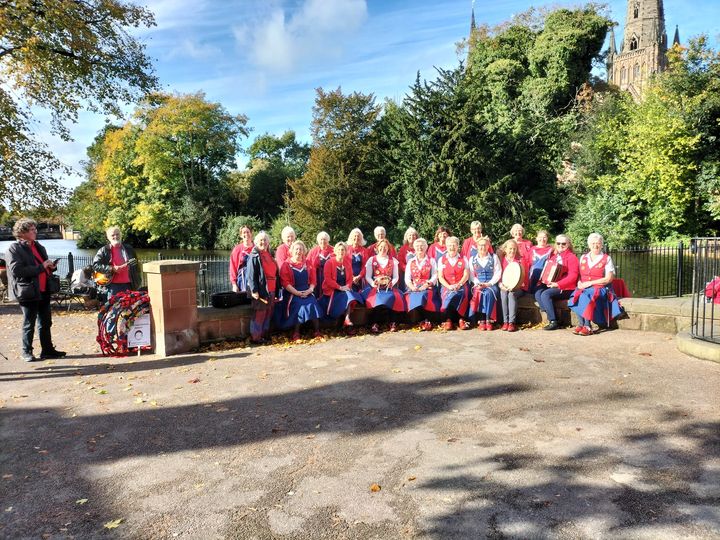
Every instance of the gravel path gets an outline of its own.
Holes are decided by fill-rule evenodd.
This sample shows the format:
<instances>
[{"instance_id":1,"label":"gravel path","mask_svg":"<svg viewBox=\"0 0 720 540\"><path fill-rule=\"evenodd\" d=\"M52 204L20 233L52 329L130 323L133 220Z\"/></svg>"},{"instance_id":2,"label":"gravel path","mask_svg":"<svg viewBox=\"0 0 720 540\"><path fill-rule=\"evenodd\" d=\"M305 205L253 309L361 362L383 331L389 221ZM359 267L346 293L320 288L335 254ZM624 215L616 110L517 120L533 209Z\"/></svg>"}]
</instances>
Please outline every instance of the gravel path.
<instances>
[{"instance_id":1,"label":"gravel path","mask_svg":"<svg viewBox=\"0 0 720 540\"><path fill-rule=\"evenodd\" d=\"M0 351L11 359L0 359L0 538L484 538L720 538L720 365L679 354L669 335L617 330L586 338L559 331L400 333L337 339L294 346L216 348L164 360L148 354L139 358L107 359L98 356L92 313L53 314L56 345L69 353L68 359L27 364L18 359L20 317L18 307L2 306L0 310Z\"/></svg>"}]
</instances>

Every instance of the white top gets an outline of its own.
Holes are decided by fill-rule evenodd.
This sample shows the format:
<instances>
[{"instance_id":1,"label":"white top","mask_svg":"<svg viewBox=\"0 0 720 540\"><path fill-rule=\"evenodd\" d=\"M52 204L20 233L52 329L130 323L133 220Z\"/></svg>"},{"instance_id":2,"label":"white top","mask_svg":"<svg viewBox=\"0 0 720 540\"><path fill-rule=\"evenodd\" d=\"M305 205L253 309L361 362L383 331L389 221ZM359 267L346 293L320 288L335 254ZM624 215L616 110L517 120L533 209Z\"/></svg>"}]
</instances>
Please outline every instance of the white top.
<instances>
[{"instance_id":1,"label":"white top","mask_svg":"<svg viewBox=\"0 0 720 540\"><path fill-rule=\"evenodd\" d=\"M481 258L478 254L470 259L468 266L471 270L472 276L472 280L475 285L478 285L482 282L476 277L472 271L473 266L476 261L480 267L484 268L488 266L492 259L494 266L492 278L487 282L491 285L497 284L501 278L502 270L501 264L496 254L488 254Z\"/></svg>"},{"instance_id":2,"label":"white top","mask_svg":"<svg viewBox=\"0 0 720 540\"><path fill-rule=\"evenodd\" d=\"M598 263L600 259L604 256L604 253L600 253L597 257L594 257L590 251L581 257L580 262L582 265L582 260L587 259L589 268ZM607 260L605 267L605 276L612 272L614 275L615 271L615 267L613 262L609 254Z\"/></svg>"},{"instance_id":3,"label":"white top","mask_svg":"<svg viewBox=\"0 0 720 540\"><path fill-rule=\"evenodd\" d=\"M430 277L428 280L433 286L437 284L438 277L437 274L437 264L434 258L432 258L426 255L424 259L421 262L415 254L408 262L405 271L404 279L408 288L412 287L413 283L411 268L412 260L421 268L429 264L431 269L430 273Z\"/></svg>"},{"instance_id":4,"label":"white top","mask_svg":"<svg viewBox=\"0 0 720 540\"><path fill-rule=\"evenodd\" d=\"M85 276L84 270L81 268L73 272L71 279L71 287L96 287L93 281Z\"/></svg>"},{"instance_id":5,"label":"white top","mask_svg":"<svg viewBox=\"0 0 720 540\"><path fill-rule=\"evenodd\" d=\"M372 265L373 261L377 261L378 265L382 268L386 268L392 262L393 266L391 286L395 286L399 279L398 262L395 258L389 257L381 257L376 255L369 258L366 263L365 270L365 280L370 286L374 286L373 273L373 267Z\"/></svg>"}]
</instances>

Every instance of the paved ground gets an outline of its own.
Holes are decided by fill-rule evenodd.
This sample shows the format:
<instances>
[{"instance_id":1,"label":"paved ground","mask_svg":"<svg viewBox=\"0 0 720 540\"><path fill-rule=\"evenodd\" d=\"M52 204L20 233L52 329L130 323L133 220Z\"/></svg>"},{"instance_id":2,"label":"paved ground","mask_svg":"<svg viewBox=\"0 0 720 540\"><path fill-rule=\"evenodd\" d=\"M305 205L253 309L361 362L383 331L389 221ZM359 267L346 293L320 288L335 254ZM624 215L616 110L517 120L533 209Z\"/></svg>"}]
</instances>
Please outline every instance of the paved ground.
<instances>
[{"instance_id":1,"label":"paved ground","mask_svg":"<svg viewBox=\"0 0 720 540\"><path fill-rule=\"evenodd\" d=\"M328 340L324 343L215 350L164 360L152 356L118 360L98 359L92 315L55 315L56 343L72 355L63 361L26 364L16 358L20 316L5 306L0 310L0 351L11 358L0 362L0 537L11 538L484 538L720 538L720 364L696 360L678 353L670 335L618 330L583 339L562 331L401 333Z\"/></svg>"}]
</instances>

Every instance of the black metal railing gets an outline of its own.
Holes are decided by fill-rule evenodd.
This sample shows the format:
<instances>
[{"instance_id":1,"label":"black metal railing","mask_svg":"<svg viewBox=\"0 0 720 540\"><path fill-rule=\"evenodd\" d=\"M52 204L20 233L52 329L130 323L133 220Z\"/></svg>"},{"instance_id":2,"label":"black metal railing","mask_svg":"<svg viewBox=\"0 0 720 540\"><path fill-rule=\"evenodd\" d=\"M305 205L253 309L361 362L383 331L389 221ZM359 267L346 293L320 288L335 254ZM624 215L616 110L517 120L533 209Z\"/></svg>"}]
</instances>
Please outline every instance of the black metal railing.
<instances>
[{"instance_id":1,"label":"black metal railing","mask_svg":"<svg viewBox=\"0 0 720 540\"><path fill-rule=\"evenodd\" d=\"M694 259L692 291L691 329L691 337L706 341L720 343L720 238L694 238L691 242Z\"/></svg>"},{"instance_id":2,"label":"black metal railing","mask_svg":"<svg viewBox=\"0 0 720 540\"><path fill-rule=\"evenodd\" d=\"M645 298L674 296L679 297L692 291L693 257L691 246L684 242L679 242L674 246L631 247L620 249L608 248L608 253L612 258L616 268L616 277L623 279L632 296Z\"/></svg>"}]
</instances>

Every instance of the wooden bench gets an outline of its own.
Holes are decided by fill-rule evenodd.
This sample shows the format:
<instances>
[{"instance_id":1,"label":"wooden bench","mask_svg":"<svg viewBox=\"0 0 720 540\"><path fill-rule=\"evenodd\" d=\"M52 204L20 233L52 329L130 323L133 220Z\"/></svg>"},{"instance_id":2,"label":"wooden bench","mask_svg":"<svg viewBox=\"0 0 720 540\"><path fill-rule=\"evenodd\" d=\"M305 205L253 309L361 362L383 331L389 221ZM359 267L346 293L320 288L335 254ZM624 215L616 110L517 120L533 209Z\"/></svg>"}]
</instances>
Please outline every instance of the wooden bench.
<instances>
[{"instance_id":1,"label":"wooden bench","mask_svg":"<svg viewBox=\"0 0 720 540\"><path fill-rule=\"evenodd\" d=\"M67 311L70 311L71 305L74 303L78 303L85 307L89 300L91 300L91 295L87 293L80 293L71 291L69 276L65 278L60 280L60 291L51 295L51 300L59 307L67 307Z\"/></svg>"}]
</instances>

